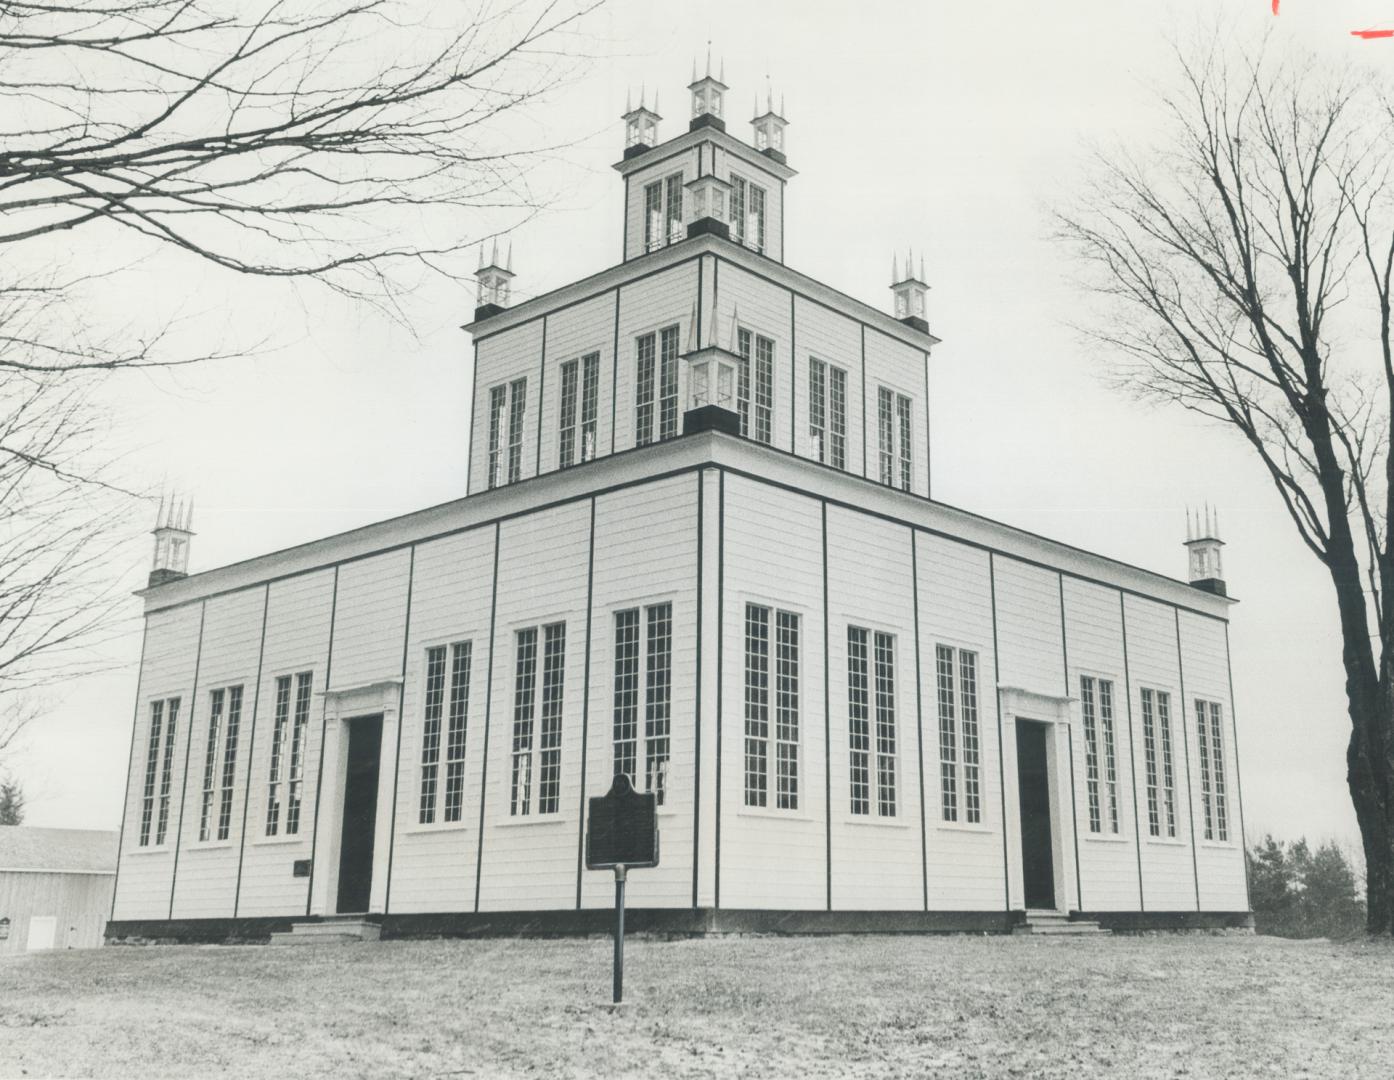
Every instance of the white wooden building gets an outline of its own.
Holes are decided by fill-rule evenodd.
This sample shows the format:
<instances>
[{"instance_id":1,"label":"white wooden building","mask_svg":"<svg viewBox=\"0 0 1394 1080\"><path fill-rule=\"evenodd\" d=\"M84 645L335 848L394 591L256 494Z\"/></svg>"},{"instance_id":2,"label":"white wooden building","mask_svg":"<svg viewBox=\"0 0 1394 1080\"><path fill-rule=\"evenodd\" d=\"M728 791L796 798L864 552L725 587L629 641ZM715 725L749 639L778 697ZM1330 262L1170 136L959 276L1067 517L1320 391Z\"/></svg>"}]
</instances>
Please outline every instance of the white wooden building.
<instances>
[{"instance_id":1,"label":"white wooden building","mask_svg":"<svg viewBox=\"0 0 1394 1080\"><path fill-rule=\"evenodd\" d=\"M798 273L783 262L784 196L791 179L783 117L768 109L749 144L725 130L723 83L694 78L688 130L660 143L657 114L643 103L625 114L623 262L527 302L510 303L511 258L482 260L474 339L474 409L465 498L224 568L186 576L189 521L166 513L157 532L110 938L257 939L294 921L366 911L390 934L584 931L605 924L612 879L583 869L584 805L621 771L660 796L661 866L630 877L631 924L691 933L728 929L1010 929L1030 907L1077 913L1116 927L1246 925L1249 919L1225 598L1216 537L1201 529L1189 583L1120 563L931 500L931 348L922 275L897 261L890 314Z\"/></svg>"}]
</instances>

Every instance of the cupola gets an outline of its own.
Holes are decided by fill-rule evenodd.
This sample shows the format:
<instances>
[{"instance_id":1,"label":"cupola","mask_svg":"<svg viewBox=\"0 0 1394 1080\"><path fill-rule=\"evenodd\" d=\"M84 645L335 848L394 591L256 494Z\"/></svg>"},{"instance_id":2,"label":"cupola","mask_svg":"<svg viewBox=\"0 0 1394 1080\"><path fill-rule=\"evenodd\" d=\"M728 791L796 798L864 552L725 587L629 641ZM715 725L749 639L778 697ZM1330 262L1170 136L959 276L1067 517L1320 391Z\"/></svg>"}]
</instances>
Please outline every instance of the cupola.
<instances>
[{"instance_id":1,"label":"cupola","mask_svg":"<svg viewBox=\"0 0 1394 1080\"><path fill-rule=\"evenodd\" d=\"M692 113L689 128L693 130L708 126L725 132L724 109L724 93L728 88L724 83L724 60L721 64L720 77L713 77L711 69L711 54L709 45L707 55L705 75L699 80L694 60L691 82L688 87L692 96Z\"/></svg>"},{"instance_id":2,"label":"cupola","mask_svg":"<svg viewBox=\"0 0 1394 1080\"><path fill-rule=\"evenodd\" d=\"M1187 538L1184 544L1188 551L1188 579L1191 586L1222 596L1228 595L1222 568L1221 549L1225 544L1219 537L1218 514L1207 505L1201 512L1187 514Z\"/></svg>"},{"instance_id":3,"label":"cupola","mask_svg":"<svg viewBox=\"0 0 1394 1080\"><path fill-rule=\"evenodd\" d=\"M732 184L709 172L685 184L688 194L687 203L689 214L686 232L687 237L713 234L725 239L730 238L730 226L728 216Z\"/></svg>"},{"instance_id":4,"label":"cupola","mask_svg":"<svg viewBox=\"0 0 1394 1080\"><path fill-rule=\"evenodd\" d=\"M772 90L767 90L767 107L764 113L759 113L757 97L755 109L757 114L751 122L754 129L754 145L757 150L781 164L786 164L786 129L789 123L783 116L784 102L782 97L779 113L775 111L773 105Z\"/></svg>"},{"instance_id":5,"label":"cupola","mask_svg":"<svg viewBox=\"0 0 1394 1080\"><path fill-rule=\"evenodd\" d=\"M480 250L480 265L475 274L478 286L475 322L490 317L504 311L510 302L511 282L514 276L511 267L512 256L511 243L504 263L500 263L497 239L494 239L489 260L485 262L482 244Z\"/></svg>"},{"instance_id":6,"label":"cupola","mask_svg":"<svg viewBox=\"0 0 1394 1080\"><path fill-rule=\"evenodd\" d=\"M626 160L646 152L658 143L658 123L662 118L657 112L658 96L656 91L653 109L647 107L645 90L641 87L641 100L638 108L632 108L631 99L627 98L626 111L622 118L626 126L626 134L624 156Z\"/></svg>"},{"instance_id":7,"label":"cupola","mask_svg":"<svg viewBox=\"0 0 1394 1080\"><path fill-rule=\"evenodd\" d=\"M172 497L162 497L153 534L155 539L152 567L147 586L152 588L187 576L191 537L194 535L191 528L193 506L192 499L187 504Z\"/></svg>"},{"instance_id":8,"label":"cupola","mask_svg":"<svg viewBox=\"0 0 1394 1080\"><path fill-rule=\"evenodd\" d=\"M920 262L919 274L915 273L912 249L907 256L903 274L900 269L897 257L893 256L891 289L894 297L894 316L900 321L924 333L929 333L927 318L927 294L929 287L925 281L923 257Z\"/></svg>"},{"instance_id":9,"label":"cupola","mask_svg":"<svg viewBox=\"0 0 1394 1080\"><path fill-rule=\"evenodd\" d=\"M737 386L738 372L743 362L737 350L738 318L733 311L729 349L718 346L715 331L710 332L706 346L700 344L697 329L697 311L695 305L689 325L688 349L681 357L687 369L688 402L683 421L683 434L714 430L740 435L740 420L737 403Z\"/></svg>"}]
</instances>

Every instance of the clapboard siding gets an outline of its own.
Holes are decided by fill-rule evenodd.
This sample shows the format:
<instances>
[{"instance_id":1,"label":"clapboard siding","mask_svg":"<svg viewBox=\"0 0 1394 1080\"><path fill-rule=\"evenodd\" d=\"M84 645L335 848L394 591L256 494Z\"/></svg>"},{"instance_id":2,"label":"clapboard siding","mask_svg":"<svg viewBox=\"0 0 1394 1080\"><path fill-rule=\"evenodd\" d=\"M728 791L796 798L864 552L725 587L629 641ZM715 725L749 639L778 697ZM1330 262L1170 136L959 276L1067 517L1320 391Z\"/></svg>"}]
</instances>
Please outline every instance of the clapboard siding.
<instances>
[{"instance_id":1,"label":"clapboard siding","mask_svg":"<svg viewBox=\"0 0 1394 1080\"><path fill-rule=\"evenodd\" d=\"M334 661L329 690L339 691L383 680L401 678L411 552L404 549L344 565L340 568L334 630Z\"/></svg>"},{"instance_id":2,"label":"clapboard siding","mask_svg":"<svg viewBox=\"0 0 1394 1080\"><path fill-rule=\"evenodd\" d=\"M728 475L725 482L723 636L720 834L720 903L722 907L824 908L826 904L825 761L823 664L821 511L819 501ZM747 602L795 612L800 616L801 643L799 800L796 811L744 806L744 621ZM773 748L768 789L774 794ZM772 625L770 675L775 674ZM771 691L771 729L773 725L773 695Z\"/></svg>"},{"instance_id":3,"label":"clapboard siding","mask_svg":"<svg viewBox=\"0 0 1394 1080\"><path fill-rule=\"evenodd\" d=\"M1000 651L1000 681L1002 685L1049 695L1061 694L1063 656L1058 575L1048 570L1008 558L996 558L994 562L998 646Z\"/></svg>"},{"instance_id":4,"label":"clapboard siding","mask_svg":"<svg viewBox=\"0 0 1394 1080\"><path fill-rule=\"evenodd\" d=\"M1082 674L1113 683L1113 724L1115 736L1115 787L1118 815L1118 832L1111 832L1102 715L1098 721L1101 820L1102 832L1092 833L1089 827L1085 739L1082 718L1078 724L1075 745L1076 804L1080 816L1079 833L1080 887L1089 910L1136 910L1140 902L1135 824L1133 746L1123 649L1121 596L1116 590L1067 579L1063 584L1071 695L1078 698ZM1080 704L1074 703L1074 714L1079 717Z\"/></svg>"},{"instance_id":5,"label":"clapboard siding","mask_svg":"<svg viewBox=\"0 0 1394 1080\"><path fill-rule=\"evenodd\" d=\"M627 193L625 221L625 260L632 259L644 254L645 185L665 178L675 173L681 173L684 184L698 176L698 149L694 147L680 154L669 156L653 164L636 170L625 178ZM690 197L685 189L683 193L684 211L681 217L684 228L688 219L686 212L686 201Z\"/></svg>"},{"instance_id":6,"label":"clapboard siding","mask_svg":"<svg viewBox=\"0 0 1394 1080\"><path fill-rule=\"evenodd\" d=\"M1148 910L1172 911L1193 909L1195 903L1187 756L1185 752L1189 740L1184 728L1174 611L1169 607L1143 598L1128 596L1124 600L1134 723L1137 744L1138 800L1144 899ZM1145 688L1169 695L1175 836L1168 835L1164 793L1165 770L1159 717L1154 704L1158 824L1159 836L1151 835L1141 691Z\"/></svg>"},{"instance_id":7,"label":"clapboard siding","mask_svg":"<svg viewBox=\"0 0 1394 1080\"><path fill-rule=\"evenodd\" d=\"M617 341L618 349L615 395L614 450L621 451L635 447L637 360L637 337L677 324L679 331L679 354L685 353L692 346L689 338L697 302L697 264L694 260L625 286L621 292ZM687 391L686 365L680 362L678 395L679 427L681 432L681 414L686 409Z\"/></svg>"},{"instance_id":8,"label":"clapboard siding","mask_svg":"<svg viewBox=\"0 0 1394 1080\"><path fill-rule=\"evenodd\" d=\"M1235 747L1224 626L1183 612L1178 620L1187 699L1186 712L1191 765L1200 904L1201 910L1242 910L1246 909L1245 857L1242 845L1242 811L1238 797ZM1221 703L1224 725L1224 763L1226 803L1228 808L1228 840L1205 840L1198 733L1195 706L1197 698Z\"/></svg>"},{"instance_id":9,"label":"clapboard siding","mask_svg":"<svg viewBox=\"0 0 1394 1080\"><path fill-rule=\"evenodd\" d=\"M994 656L989 559L984 552L920 532L916 537L916 560L918 569L921 654L920 670L923 717L929 908L943 910L990 910L1004 907L1001 797L997 700L994 690ZM938 738L936 646L941 644L978 653L978 700L982 821L976 825L944 821Z\"/></svg>"},{"instance_id":10,"label":"clapboard siding","mask_svg":"<svg viewBox=\"0 0 1394 1080\"><path fill-rule=\"evenodd\" d=\"M246 828L241 854L241 885L237 900L237 915L244 917L296 914L305 911L307 879L292 877L293 861L310 857L323 711L323 692L330 639L335 574L332 569L271 584L267 595L266 634L262 653L260 686L248 705L247 756ZM305 755L304 789L299 833L288 837L282 828L277 837L266 836L267 796L275 721L276 678L311 672L313 692ZM241 799L236 813L242 814Z\"/></svg>"},{"instance_id":11,"label":"clapboard siding","mask_svg":"<svg viewBox=\"0 0 1394 1080\"><path fill-rule=\"evenodd\" d=\"M501 530L490 715L479 894L480 911L564 907L574 904L582 703L584 686L586 575L589 546L589 503L579 503L503 523ZM516 632L526 627L538 627L533 745L539 746L544 636L540 627L558 621L566 624L559 806L557 814L537 814L540 773L534 770L530 814L513 816L510 811L511 756L516 680Z\"/></svg>"},{"instance_id":12,"label":"clapboard siding","mask_svg":"<svg viewBox=\"0 0 1394 1080\"><path fill-rule=\"evenodd\" d=\"M832 905L834 909L921 909L924 902L924 878L921 851L918 720L915 678L915 623L910 530L838 507L828 510L828 583L830 724ZM894 703L896 723L895 814L880 816L876 790L873 785L869 815L851 814L848 672L848 626L894 634ZM869 767L874 779L877 769L875 649L868 641Z\"/></svg>"},{"instance_id":13,"label":"clapboard siding","mask_svg":"<svg viewBox=\"0 0 1394 1080\"><path fill-rule=\"evenodd\" d=\"M473 911L477 860L478 812L483 767L485 701L488 682L490 608L493 587L494 529L482 528L417 546L413 574L413 598L405 680L390 906L392 912ZM464 783L461 820L447 823L444 814L451 652L447 651L446 683L441 722L433 822L421 823L421 785L427 649L438 645L448 647L467 642L470 646L469 691L465 718Z\"/></svg>"},{"instance_id":14,"label":"clapboard siding","mask_svg":"<svg viewBox=\"0 0 1394 1080\"><path fill-rule=\"evenodd\" d=\"M814 358L845 371L847 377L845 470L861 475L863 466L863 419L861 403L861 325L854 320L801 297L794 296L795 332L793 375L795 388L794 403L795 452L817 461L817 448L810 435L809 390L809 361ZM831 465L831 456L826 456L825 462Z\"/></svg>"},{"instance_id":15,"label":"clapboard siding","mask_svg":"<svg viewBox=\"0 0 1394 1080\"><path fill-rule=\"evenodd\" d=\"M562 388L561 365L591 353L600 355L597 401L595 453L607 452L610 445L612 384L615 318L614 293L606 293L586 302L551 314L546 318L545 374L539 381L538 391L541 411L540 443L527 442L524 449L525 455L540 453L535 472L544 473L560 468L560 435ZM583 374L578 363L576 414L577 440L573 464L578 462L581 451L580 412L582 401Z\"/></svg>"},{"instance_id":16,"label":"clapboard siding","mask_svg":"<svg viewBox=\"0 0 1394 1080\"><path fill-rule=\"evenodd\" d=\"M772 423L772 446L792 452L790 421L791 367L790 353L791 301L789 291L752 274L731 262L719 261L715 327L720 345L738 352L738 343L733 327L737 326L774 341ZM750 438L755 437L753 344L752 344Z\"/></svg>"},{"instance_id":17,"label":"clapboard siding","mask_svg":"<svg viewBox=\"0 0 1394 1080\"><path fill-rule=\"evenodd\" d=\"M867 427L867 477L879 480L879 388L884 387L911 399L911 489L915 494L928 494L928 463L926 457L927 410L924 398L924 353L878 332L866 333L866 383L865 420ZM894 483L899 484L899 460L893 466ZM899 439L898 421L893 418Z\"/></svg>"},{"instance_id":18,"label":"clapboard siding","mask_svg":"<svg viewBox=\"0 0 1394 1080\"><path fill-rule=\"evenodd\" d=\"M117 919L168 918L174 865L175 836L189 730L188 713L193 698L202 604L196 604L171 611L151 613L147 618L144 658L139 683L134 739L114 912ZM154 846L154 823L151 828L150 845L142 848L139 844L152 701L178 696L181 700L173 759L170 816L165 845ZM158 807L159 777L156 773L156 794Z\"/></svg>"},{"instance_id":19,"label":"clapboard siding","mask_svg":"<svg viewBox=\"0 0 1394 1080\"><path fill-rule=\"evenodd\" d=\"M626 895L635 906L674 907L690 906L692 884L695 741L694 737L696 600L696 477L687 476L601 497L596 503L591 674L585 790L577 799L605 794L614 776L615 612L636 607L641 609L640 665L646 667L647 604L672 603L672 668L669 771L664 805L659 809L661 865L632 876ZM613 905L613 877L607 872L582 872L582 904L588 908ZM644 700L641 696L637 758L642 773L644 757ZM571 836L573 861L580 835L573 831ZM645 783L641 775L635 782L642 789Z\"/></svg>"},{"instance_id":20,"label":"clapboard siding","mask_svg":"<svg viewBox=\"0 0 1394 1080\"><path fill-rule=\"evenodd\" d=\"M525 478L535 475L537 433L540 414L539 376L542 347L543 320L539 319L478 341L475 356L476 371L471 430L471 471L469 491L482 492L488 488L488 451L490 388L521 378L527 378L526 415L524 424L521 476ZM507 477L506 439L503 448L503 479ZM505 402L504 424L505 430L509 405Z\"/></svg>"},{"instance_id":21,"label":"clapboard siding","mask_svg":"<svg viewBox=\"0 0 1394 1080\"><path fill-rule=\"evenodd\" d=\"M198 701L189 735L192 741L186 786L179 866L174 888L172 918L231 917L233 910L241 832L241 797L246 781L246 752L260 646L264 590L252 590L209 600L206 608L203 647L199 670ZM241 684L244 693L236 751L233 815L227 840L217 840L223 750L226 746L227 698L217 736L209 841L200 841L203 788L205 782L212 692Z\"/></svg>"}]
</instances>

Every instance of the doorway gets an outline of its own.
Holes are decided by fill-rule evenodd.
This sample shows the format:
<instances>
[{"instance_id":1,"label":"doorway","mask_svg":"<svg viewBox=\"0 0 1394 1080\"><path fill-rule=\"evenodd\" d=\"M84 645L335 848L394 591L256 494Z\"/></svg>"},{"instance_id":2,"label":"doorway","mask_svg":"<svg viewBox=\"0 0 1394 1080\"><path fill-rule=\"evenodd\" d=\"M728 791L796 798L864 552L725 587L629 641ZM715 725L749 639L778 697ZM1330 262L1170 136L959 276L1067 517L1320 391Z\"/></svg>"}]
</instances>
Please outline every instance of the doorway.
<instances>
[{"instance_id":1,"label":"doorway","mask_svg":"<svg viewBox=\"0 0 1394 1080\"><path fill-rule=\"evenodd\" d=\"M1024 897L1027 909L1056 910L1054 863L1052 844L1052 822L1047 743L1048 724L1017 719L1016 726Z\"/></svg>"},{"instance_id":2,"label":"doorway","mask_svg":"<svg viewBox=\"0 0 1394 1080\"><path fill-rule=\"evenodd\" d=\"M378 715L352 719L345 726L348 736L347 767L345 780L336 911L340 913L367 913L370 901L376 824L383 717Z\"/></svg>"}]
</instances>

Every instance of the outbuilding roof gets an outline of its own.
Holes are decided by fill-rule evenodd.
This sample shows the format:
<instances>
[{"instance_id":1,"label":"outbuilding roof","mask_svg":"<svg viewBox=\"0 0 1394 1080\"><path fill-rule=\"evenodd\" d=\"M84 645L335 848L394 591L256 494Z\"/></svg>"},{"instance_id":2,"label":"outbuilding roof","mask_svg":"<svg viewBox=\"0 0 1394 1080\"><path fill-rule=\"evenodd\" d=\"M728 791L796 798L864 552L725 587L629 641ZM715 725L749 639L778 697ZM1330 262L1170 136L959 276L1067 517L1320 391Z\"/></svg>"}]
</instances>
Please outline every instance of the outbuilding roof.
<instances>
[{"instance_id":1,"label":"outbuilding roof","mask_svg":"<svg viewBox=\"0 0 1394 1080\"><path fill-rule=\"evenodd\" d=\"M21 826L0 826L0 872L16 870L95 873L116 871L118 836L117 831L52 828Z\"/></svg>"}]
</instances>

